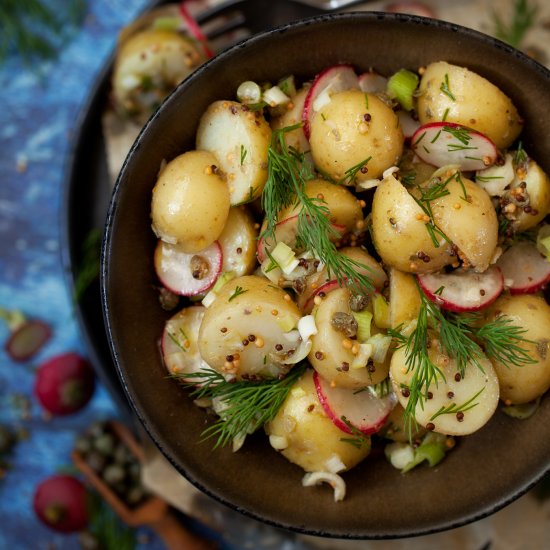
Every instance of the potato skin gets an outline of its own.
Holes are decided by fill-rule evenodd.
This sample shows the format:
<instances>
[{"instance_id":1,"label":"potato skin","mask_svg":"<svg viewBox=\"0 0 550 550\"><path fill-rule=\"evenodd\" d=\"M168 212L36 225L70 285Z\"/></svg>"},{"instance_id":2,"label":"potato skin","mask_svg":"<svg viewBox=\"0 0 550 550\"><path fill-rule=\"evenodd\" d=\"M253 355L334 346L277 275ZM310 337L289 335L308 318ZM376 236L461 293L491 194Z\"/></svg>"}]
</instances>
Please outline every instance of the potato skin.
<instances>
[{"instance_id":1,"label":"potato skin","mask_svg":"<svg viewBox=\"0 0 550 550\"><path fill-rule=\"evenodd\" d=\"M331 101L316 114L312 121L310 140L311 150L316 166L336 181L346 178L346 171L371 157L367 164L368 172L358 171L356 177L357 182L380 177L387 168L397 164L402 154L404 138L397 116L388 106L375 95L363 93L357 89L332 94Z\"/></svg>"},{"instance_id":2,"label":"potato skin","mask_svg":"<svg viewBox=\"0 0 550 550\"><path fill-rule=\"evenodd\" d=\"M321 198L324 203L319 203L329 209L331 219L334 223L345 227L347 231L352 231L357 229L357 223L363 219L362 209L358 199L345 186L337 185L322 179L313 179L306 182L304 189L306 195L311 198ZM291 206L279 212L278 217L278 222L298 214L303 206L299 205L297 206Z\"/></svg>"},{"instance_id":3,"label":"potato skin","mask_svg":"<svg viewBox=\"0 0 550 550\"><path fill-rule=\"evenodd\" d=\"M550 210L550 180L548 176L536 162L530 158L525 168L519 168L516 172L516 179L515 183L525 182L526 186L526 191L529 197L529 203L530 209L528 213L521 208L516 209L518 212L513 223L514 230L517 232L525 231L534 227L543 220ZM538 213L534 214L535 210Z\"/></svg>"},{"instance_id":4,"label":"potato skin","mask_svg":"<svg viewBox=\"0 0 550 550\"><path fill-rule=\"evenodd\" d=\"M550 387L550 307L542 297L535 295L506 295L499 298L486 313L485 319L489 322L502 315L511 320L512 324L526 330L523 337L534 342L521 345L536 363L508 367L495 360L491 360L499 378L501 399L506 403L515 404L521 404L530 402L546 392Z\"/></svg>"},{"instance_id":5,"label":"potato skin","mask_svg":"<svg viewBox=\"0 0 550 550\"><path fill-rule=\"evenodd\" d=\"M441 61L433 63L427 66L420 81L417 107L419 119L422 124L444 120L448 122L462 124L488 136L498 148L505 148L510 146L522 130L522 121L513 103L499 88L481 76L467 69Z\"/></svg>"},{"instance_id":6,"label":"potato skin","mask_svg":"<svg viewBox=\"0 0 550 550\"><path fill-rule=\"evenodd\" d=\"M336 455L342 462L347 470L355 466L369 454L371 445L362 445L358 448L342 440L347 435L336 427L324 411L318 399L311 369L307 370L295 384L274 419L265 426L267 434L285 438L288 443L287 447L280 451L282 455L308 472L328 471L327 462Z\"/></svg>"},{"instance_id":7,"label":"potato skin","mask_svg":"<svg viewBox=\"0 0 550 550\"><path fill-rule=\"evenodd\" d=\"M247 275L253 272L256 266L256 247L257 231L254 226L254 219L244 205L230 208L228 219L220 236L219 241L223 251L223 271L227 272L232 271L237 276Z\"/></svg>"},{"instance_id":8,"label":"potato skin","mask_svg":"<svg viewBox=\"0 0 550 550\"><path fill-rule=\"evenodd\" d=\"M198 252L213 243L221 234L229 214L229 193L225 181L211 167L216 164L216 158L210 153L203 151L191 151L178 156L169 162L159 176L152 193L151 213L153 230L159 238L173 244L178 244L185 253Z\"/></svg>"},{"instance_id":9,"label":"potato skin","mask_svg":"<svg viewBox=\"0 0 550 550\"><path fill-rule=\"evenodd\" d=\"M434 245L426 227L426 223L422 219L424 212L405 188L394 176L390 175L378 186L374 195L372 206L372 233L373 243L383 262L404 272L423 273L436 271L449 264L456 260L449 254L449 247L444 239L440 239L438 249ZM429 259L428 263L419 259L418 252L423 252Z\"/></svg>"},{"instance_id":10,"label":"potato skin","mask_svg":"<svg viewBox=\"0 0 550 550\"><path fill-rule=\"evenodd\" d=\"M437 225L458 248L464 259L477 271L482 272L487 269L494 255L498 238L498 220L490 197L485 190L463 176L456 173L455 177L445 186L449 194L431 202L434 219ZM465 191L469 200L463 200ZM453 174L444 176L446 180Z\"/></svg>"}]
</instances>

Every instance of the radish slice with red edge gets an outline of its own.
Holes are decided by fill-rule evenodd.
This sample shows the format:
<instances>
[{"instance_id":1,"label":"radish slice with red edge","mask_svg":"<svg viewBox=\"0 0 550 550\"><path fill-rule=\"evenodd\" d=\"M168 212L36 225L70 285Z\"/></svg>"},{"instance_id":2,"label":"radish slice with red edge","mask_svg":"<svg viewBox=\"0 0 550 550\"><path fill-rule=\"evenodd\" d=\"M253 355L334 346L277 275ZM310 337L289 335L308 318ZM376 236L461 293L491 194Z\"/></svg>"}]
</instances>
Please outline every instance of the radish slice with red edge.
<instances>
[{"instance_id":1,"label":"radish slice with red edge","mask_svg":"<svg viewBox=\"0 0 550 550\"><path fill-rule=\"evenodd\" d=\"M26 320L16 327L10 335L5 344L5 350L12 360L18 362L22 362L31 359L51 337L51 328L45 322L35 319Z\"/></svg>"},{"instance_id":2,"label":"radish slice with red edge","mask_svg":"<svg viewBox=\"0 0 550 550\"><path fill-rule=\"evenodd\" d=\"M550 280L550 262L539 252L534 244L530 242L519 242L508 249L498 260L496 265L500 267L504 277L504 284L509 289L511 294L527 294L536 292L542 289Z\"/></svg>"},{"instance_id":3,"label":"radish slice with red edge","mask_svg":"<svg viewBox=\"0 0 550 550\"><path fill-rule=\"evenodd\" d=\"M389 4L385 7L384 11L391 13L402 13L406 14L433 18L435 17L435 13L430 7L423 3L419 2L397 2Z\"/></svg>"},{"instance_id":4,"label":"radish slice with red edge","mask_svg":"<svg viewBox=\"0 0 550 550\"><path fill-rule=\"evenodd\" d=\"M316 113L329 101L332 94L352 89L359 89L359 84L357 75L351 65L342 64L327 68L316 76L306 97L302 114L303 128L306 138L310 139L311 127L311 122Z\"/></svg>"},{"instance_id":5,"label":"radish slice with red edge","mask_svg":"<svg viewBox=\"0 0 550 550\"><path fill-rule=\"evenodd\" d=\"M447 122L434 122L419 127L411 138L411 148L424 162L439 167L453 164L459 166L461 171L471 171L482 170L494 164L498 153L496 146L487 136L463 125Z\"/></svg>"},{"instance_id":6,"label":"radish slice with red edge","mask_svg":"<svg viewBox=\"0 0 550 550\"><path fill-rule=\"evenodd\" d=\"M159 240L154 255L154 265L158 278L165 287L175 294L187 296L191 296L203 293L212 287L221 272L223 263L223 253L220 244L216 241L203 250L193 254L184 253L178 246Z\"/></svg>"},{"instance_id":7,"label":"radish slice with red edge","mask_svg":"<svg viewBox=\"0 0 550 550\"><path fill-rule=\"evenodd\" d=\"M354 432L347 423L359 430L366 435L374 434L382 428L396 403L395 393L391 392L383 398L376 397L367 389L360 391L347 388L333 387L315 371L313 377L318 398L324 410L335 426L345 433L351 434Z\"/></svg>"},{"instance_id":8,"label":"radish slice with red edge","mask_svg":"<svg viewBox=\"0 0 550 550\"><path fill-rule=\"evenodd\" d=\"M447 310L457 312L466 312L477 311L493 303L504 289L504 280L501 270L497 267L493 266L481 274L471 270L466 271L456 270L450 273L441 273L417 275L419 284L426 297Z\"/></svg>"},{"instance_id":9,"label":"radish slice with red edge","mask_svg":"<svg viewBox=\"0 0 550 550\"><path fill-rule=\"evenodd\" d=\"M332 291L341 287L337 280L330 280L313 290L309 295L304 304L303 309L304 313L310 313L313 308L315 303L314 301L316 296L320 295L322 293L325 295Z\"/></svg>"}]
</instances>

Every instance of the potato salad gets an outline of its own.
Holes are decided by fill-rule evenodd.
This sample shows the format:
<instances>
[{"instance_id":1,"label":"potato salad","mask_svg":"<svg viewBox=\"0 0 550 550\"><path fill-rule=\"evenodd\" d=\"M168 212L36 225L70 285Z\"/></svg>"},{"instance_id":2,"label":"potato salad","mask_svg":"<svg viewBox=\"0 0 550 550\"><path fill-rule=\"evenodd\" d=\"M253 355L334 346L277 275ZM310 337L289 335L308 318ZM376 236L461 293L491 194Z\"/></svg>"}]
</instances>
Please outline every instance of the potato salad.
<instances>
[{"instance_id":1,"label":"potato salad","mask_svg":"<svg viewBox=\"0 0 550 550\"><path fill-rule=\"evenodd\" d=\"M329 484L337 502L346 496L345 472L367 459L373 448L382 448L389 463L404 473L416 467L433 467L466 436L485 426L497 411L522 420L535 414L542 395L550 388L550 308L542 292L550 278L550 226L544 223L550 208L550 179L522 143L524 121L509 97L481 75L441 60L420 68L404 68L389 76L343 64L328 67L307 82L288 75L272 83L241 82L232 98L222 98L206 108L196 131L196 146L163 164L152 193L151 223L158 240L154 256L161 306L169 312L160 343L165 368L197 405L215 413L204 434L215 447L228 444L236 452L253 432L263 432L267 445L304 470L303 485Z\"/></svg>"}]
</instances>

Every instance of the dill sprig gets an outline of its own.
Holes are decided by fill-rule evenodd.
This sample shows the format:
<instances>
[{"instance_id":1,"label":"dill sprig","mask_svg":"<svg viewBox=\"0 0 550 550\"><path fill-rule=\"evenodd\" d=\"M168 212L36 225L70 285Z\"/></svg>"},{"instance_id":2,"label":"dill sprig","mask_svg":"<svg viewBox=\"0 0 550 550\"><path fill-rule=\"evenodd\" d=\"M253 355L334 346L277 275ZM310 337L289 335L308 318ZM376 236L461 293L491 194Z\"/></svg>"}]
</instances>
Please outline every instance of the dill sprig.
<instances>
[{"instance_id":1,"label":"dill sprig","mask_svg":"<svg viewBox=\"0 0 550 550\"><path fill-rule=\"evenodd\" d=\"M3 0L0 4L0 26L2 32L0 40L0 62L5 60L8 54L12 51L17 52L25 63L29 63L36 58L49 59L54 57L63 43L68 37L69 26L78 24L83 20L86 4L85 0L70 0L62 11L55 12L41 0Z\"/></svg>"},{"instance_id":2,"label":"dill sprig","mask_svg":"<svg viewBox=\"0 0 550 550\"><path fill-rule=\"evenodd\" d=\"M356 448L361 449L366 446L366 447L370 447L371 443L370 437L364 433L350 422L345 416L341 416L342 422L347 426L351 433L349 437L344 437L340 438L340 441L350 444Z\"/></svg>"},{"instance_id":3,"label":"dill sprig","mask_svg":"<svg viewBox=\"0 0 550 550\"><path fill-rule=\"evenodd\" d=\"M494 31L494 35L498 38L514 47L519 48L522 44L524 38L527 32L535 23L538 10L538 6L532 3L528 0L516 0L513 9L512 19L507 23L502 20L499 14L495 10L493 13Z\"/></svg>"},{"instance_id":4,"label":"dill sprig","mask_svg":"<svg viewBox=\"0 0 550 550\"><path fill-rule=\"evenodd\" d=\"M297 234L297 246L313 252L324 264L330 277L334 276L341 286L346 284L357 293L371 292L374 287L371 279L357 270L368 269L368 267L340 253L331 239L337 239L339 234L330 220L330 212L324 200L318 197L309 197L305 191L305 183L315 177L310 166L304 159L304 155L293 148L287 146L284 137L285 133L302 126L298 124L274 131L268 153L268 178L262 194L262 205L267 223L262 238L273 239L279 212L292 205L299 206ZM370 159L366 159L346 172L348 177L353 177Z\"/></svg>"},{"instance_id":5,"label":"dill sprig","mask_svg":"<svg viewBox=\"0 0 550 550\"><path fill-rule=\"evenodd\" d=\"M416 325L407 337L402 332L402 326L387 331L405 351L407 371L413 373L408 387L409 397L405 411L405 417L411 427L411 421L415 421L415 411L418 404L423 405L432 384L438 384L438 379L445 381L444 373L430 358L431 337L434 333L438 335L440 349L456 362L458 372L463 376L469 364L475 366L483 371L482 361L484 357L496 360L508 367L518 367L535 362L524 346L533 342L524 337L526 330L512 324L512 319L501 316L492 321L479 326L480 314L467 314L445 313L433 302L428 299L417 283L417 288L421 301Z\"/></svg>"},{"instance_id":6,"label":"dill sprig","mask_svg":"<svg viewBox=\"0 0 550 550\"><path fill-rule=\"evenodd\" d=\"M251 433L273 419L286 398L293 385L306 369L304 364L295 366L286 377L259 381L228 381L219 373L213 370L202 370L198 372L179 375L175 373L174 377L183 378L185 387L194 387L196 382L200 382L200 386L193 389L190 396L197 399L208 398L219 398L222 402L224 407L219 419L213 424L203 431L203 438L217 437L214 448L229 444L235 439Z\"/></svg>"}]
</instances>

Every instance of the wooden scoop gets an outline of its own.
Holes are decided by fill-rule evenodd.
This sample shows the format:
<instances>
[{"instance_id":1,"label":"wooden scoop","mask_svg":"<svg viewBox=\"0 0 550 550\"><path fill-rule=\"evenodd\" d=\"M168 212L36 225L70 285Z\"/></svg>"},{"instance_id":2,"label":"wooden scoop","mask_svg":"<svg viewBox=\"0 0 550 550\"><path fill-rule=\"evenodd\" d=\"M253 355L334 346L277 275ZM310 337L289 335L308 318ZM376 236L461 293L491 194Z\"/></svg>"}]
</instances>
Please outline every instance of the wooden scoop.
<instances>
[{"instance_id":1,"label":"wooden scoop","mask_svg":"<svg viewBox=\"0 0 550 550\"><path fill-rule=\"evenodd\" d=\"M131 527L148 526L156 532L169 550L213 550L218 546L191 532L182 525L167 502L156 496L150 496L141 504L131 509L88 464L79 452L73 451L71 455L74 464L103 498L126 524ZM111 421L110 425L114 433L127 447L142 464L144 457L143 451L129 430L119 422Z\"/></svg>"}]
</instances>

